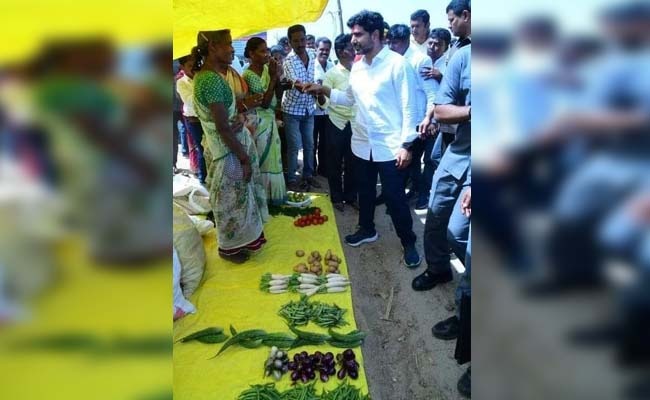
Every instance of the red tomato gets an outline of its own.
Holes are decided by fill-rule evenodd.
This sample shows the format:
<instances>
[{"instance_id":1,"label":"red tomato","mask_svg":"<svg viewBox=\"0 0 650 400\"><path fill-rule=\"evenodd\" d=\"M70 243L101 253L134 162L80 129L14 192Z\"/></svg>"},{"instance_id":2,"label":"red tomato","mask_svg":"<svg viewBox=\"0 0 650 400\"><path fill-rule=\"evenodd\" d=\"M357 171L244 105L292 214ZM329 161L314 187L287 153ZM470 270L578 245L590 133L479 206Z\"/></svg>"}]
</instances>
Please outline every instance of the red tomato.
<instances>
[{"instance_id":1,"label":"red tomato","mask_svg":"<svg viewBox=\"0 0 650 400\"><path fill-rule=\"evenodd\" d=\"M298 227L300 223L300 220L295 220L294 222L294 226Z\"/></svg>"},{"instance_id":2,"label":"red tomato","mask_svg":"<svg viewBox=\"0 0 650 400\"><path fill-rule=\"evenodd\" d=\"M320 209L316 209L314 213L314 215L319 216L321 214L321 210Z\"/></svg>"},{"instance_id":3,"label":"red tomato","mask_svg":"<svg viewBox=\"0 0 650 400\"><path fill-rule=\"evenodd\" d=\"M329 216L326 215L322 216L322 217L324 221L328 221L328 217Z\"/></svg>"},{"instance_id":4,"label":"red tomato","mask_svg":"<svg viewBox=\"0 0 650 400\"><path fill-rule=\"evenodd\" d=\"M305 222L305 226L308 226L312 224L310 219L307 219Z\"/></svg>"},{"instance_id":5,"label":"red tomato","mask_svg":"<svg viewBox=\"0 0 650 400\"><path fill-rule=\"evenodd\" d=\"M317 207L316 209L315 207L315 212L319 214L320 214L322 210L321 209Z\"/></svg>"}]
</instances>

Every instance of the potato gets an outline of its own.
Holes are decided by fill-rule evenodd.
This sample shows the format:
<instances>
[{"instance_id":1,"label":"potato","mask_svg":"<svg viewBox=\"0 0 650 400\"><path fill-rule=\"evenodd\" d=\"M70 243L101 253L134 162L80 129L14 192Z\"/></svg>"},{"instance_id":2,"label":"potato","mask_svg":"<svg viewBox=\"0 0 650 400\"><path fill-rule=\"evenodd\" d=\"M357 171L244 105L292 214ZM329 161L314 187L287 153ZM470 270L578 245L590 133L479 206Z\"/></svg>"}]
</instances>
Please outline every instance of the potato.
<instances>
[{"instance_id":1,"label":"potato","mask_svg":"<svg viewBox=\"0 0 650 400\"><path fill-rule=\"evenodd\" d=\"M336 260L339 264L343 261L342 260L340 257L336 256Z\"/></svg>"},{"instance_id":2,"label":"potato","mask_svg":"<svg viewBox=\"0 0 650 400\"><path fill-rule=\"evenodd\" d=\"M328 272L331 273L337 273L337 268L332 266L329 266L327 269Z\"/></svg>"},{"instance_id":3,"label":"potato","mask_svg":"<svg viewBox=\"0 0 650 400\"><path fill-rule=\"evenodd\" d=\"M314 262L315 258L314 259L313 255L310 255L307 260L308 263L310 264Z\"/></svg>"},{"instance_id":4,"label":"potato","mask_svg":"<svg viewBox=\"0 0 650 400\"><path fill-rule=\"evenodd\" d=\"M296 254L297 257L303 257L305 254L306 253L302 250L297 250L295 254Z\"/></svg>"},{"instance_id":5,"label":"potato","mask_svg":"<svg viewBox=\"0 0 650 400\"><path fill-rule=\"evenodd\" d=\"M304 273L308 273L309 271L305 264L299 264L298 267L298 271L295 272Z\"/></svg>"},{"instance_id":6,"label":"potato","mask_svg":"<svg viewBox=\"0 0 650 400\"><path fill-rule=\"evenodd\" d=\"M332 255L331 249L328 249L325 256L325 260L327 261L327 260L331 259Z\"/></svg>"},{"instance_id":7,"label":"potato","mask_svg":"<svg viewBox=\"0 0 650 400\"><path fill-rule=\"evenodd\" d=\"M315 266L312 266L309 270L314 273L318 273L321 269Z\"/></svg>"}]
</instances>

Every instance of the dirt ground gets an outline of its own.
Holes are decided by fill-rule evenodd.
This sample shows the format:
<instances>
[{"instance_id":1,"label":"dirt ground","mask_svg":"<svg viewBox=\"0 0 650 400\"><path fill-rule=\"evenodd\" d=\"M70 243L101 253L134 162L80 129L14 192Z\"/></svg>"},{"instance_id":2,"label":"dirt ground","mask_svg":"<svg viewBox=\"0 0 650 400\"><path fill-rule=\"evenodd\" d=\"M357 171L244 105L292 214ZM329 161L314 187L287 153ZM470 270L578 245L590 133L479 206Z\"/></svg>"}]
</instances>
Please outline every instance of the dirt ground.
<instances>
[{"instance_id":1,"label":"dirt ground","mask_svg":"<svg viewBox=\"0 0 650 400\"><path fill-rule=\"evenodd\" d=\"M455 341L443 341L433 338L431 331L433 324L452 315L454 311L454 291L457 280L425 292L416 292L411 287L411 280L425 270L425 263L413 270L407 269L403 263L401 245L384 205L379 205L375 212L375 224L380 237L378 241L356 248L343 244L351 281L355 317L359 328L368 332L368 336L362 348L364 361L371 397L375 400L416 400L461 399L455 385L467 366L459 366L454 358ZM355 231L358 221L358 212L349 206L342 212L334 210L340 238ZM422 242L425 212L419 211L415 214L413 201L411 205L414 230L418 238L417 247L423 257ZM324 185L318 192L327 192L326 178L319 177L318 181Z\"/></svg>"}]
</instances>

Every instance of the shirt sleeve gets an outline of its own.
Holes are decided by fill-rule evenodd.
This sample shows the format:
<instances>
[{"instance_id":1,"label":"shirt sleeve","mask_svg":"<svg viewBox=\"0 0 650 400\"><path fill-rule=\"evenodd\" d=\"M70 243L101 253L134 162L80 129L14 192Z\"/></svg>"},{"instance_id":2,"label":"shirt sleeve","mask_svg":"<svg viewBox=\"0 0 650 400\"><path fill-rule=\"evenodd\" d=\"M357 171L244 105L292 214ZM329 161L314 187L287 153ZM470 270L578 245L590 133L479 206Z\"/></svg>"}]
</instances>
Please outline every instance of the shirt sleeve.
<instances>
[{"instance_id":1,"label":"shirt sleeve","mask_svg":"<svg viewBox=\"0 0 650 400\"><path fill-rule=\"evenodd\" d=\"M348 89L344 91L342 90L331 88L331 93L330 100L332 105L339 105L351 107L355 104L355 102L351 87L348 87Z\"/></svg>"},{"instance_id":2,"label":"shirt sleeve","mask_svg":"<svg viewBox=\"0 0 650 400\"><path fill-rule=\"evenodd\" d=\"M448 65L435 98L435 104L455 104L459 94L460 82L462 69L461 63L462 59L459 55L459 52L456 52L450 61Z\"/></svg>"},{"instance_id":3,"label":"shirt sleeve","mask_svg":"<svg viewBox=\"0 0 650 400\"><path fill-rule=\"evenodd\" d=\"M214 103L223 103L228 107L232 102L232 93L227 83L215 74L211 74L195 84L196 99L206 106Z\"/></svg>"},{"instance_id":4,"label":"shirt sleeve","mask_svg":"<svg viewBox=\"0 0 650 400\"><path fill-rule=\"evenodd\" d=\"M297 80L295 68L294 70L293 65L293 59L288 59L290 60L285 60L283 66L285 77L292 81L293 81Z\"/></svg>"},{"instance_id":5,"label":"shirt sleeve","mask_svg":"<svg viewBox=\"0 0 650 400\"><path fill-rule=\"evenodd\" d=\"M393 69L393 82L397 82L399 85L400 104L402 105L402 143L409 143L416 139L417 135L416 126L422 121L415 121L416 111L416 103L414 94L417 86L416 80L415 71L410 64L405 61Z\"/></svg>"},{"instance_id":6,"label":"shirt sleeve","mask_svg":"<svg viewBox=\"0 0 650 400\"><path fill-rule=\"evenodd\" d=\"M428 111L434 104L436 93L439 87L439 83L434 79L424 79L421 74L422 70L426 68L430 69L434 67L430 57L423 57L423 61L419 64L419 68L416 72L418 81L419 81L426 95L427 101L427 105L426 107Z\"/></svg>"}]
</instances>

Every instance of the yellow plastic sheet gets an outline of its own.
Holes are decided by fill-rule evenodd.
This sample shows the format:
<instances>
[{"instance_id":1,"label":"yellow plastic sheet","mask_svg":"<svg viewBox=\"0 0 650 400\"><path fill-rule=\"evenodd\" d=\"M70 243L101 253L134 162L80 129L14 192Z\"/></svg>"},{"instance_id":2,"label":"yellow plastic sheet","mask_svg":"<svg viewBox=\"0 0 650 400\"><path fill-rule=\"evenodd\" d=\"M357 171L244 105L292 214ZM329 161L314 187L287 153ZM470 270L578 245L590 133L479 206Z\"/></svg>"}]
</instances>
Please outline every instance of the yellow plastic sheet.
<instances>
[{"instance_id":1,"label":"yellow plastic sheet","mask_svg":"<svg viewBox=\"0 0 650 400\"><path fill-rule=\"evenodd\" d=\"M232 37L235 38L268 30L274 28L290 26L294 24L314 21L319 19L329 0L307 0L299 1L277 0L243 0L231 1L197 0L174 0L174 37L173 54L174 60L189 53L196 44L198 30L209 30L230 29Z\"/></svg>"},{"instance_id":2,"label":"yellow plastic sheet","mask_svg":"<svg viewBox=\"0 0 650 400\"><path fill-rule=\"evenodd\" d=\"M94 265L85 254L84 248L79 241L70 241L60 246L58 254L61 261L56 280L30 310L31 321L0 327L0 375L4 378L0 389L0 399L143 399L168 398L171 394L172 367L170 363L171 347L171 302L162 300L171 298L171 267L169 258L132 269ZM72 346L30 347L29 343L61 337L79 336L103 343L103 347L89 348L80 345ZM126 340L144 344L129 348L109 347L117 340ZM151 339L161 344L149 349L147 343Z\"/></svg>"},{"instance_id":3,"label":"yellow plastic sheet","mask_svg":"<svg viewBox=\"0 0 650 400\"><path fill-rule=\"evenodd\" d=\"M197 313L178 320L174 325L174 336L175 340L207 327L220 326L229 334L228 328L231 324L239 331L256 328L272 332L290 332L283 318L277 315L279 308L291 300L298 300L300 295L296 293L268 294L259 290L260 277L267 272L286 275L293 273L292 268L300 260L294 253L299 249L309 252L317 250L323 253L330 249L343 259L341 274L348 275L348 268L341 246L331 204L328 198L312 196L314 200L313 205L322 209L322 214L328 215L329 221L322 225L301 228L293 226L293 218L286 216L272 217L265 227L265 235L268 241L264 248L243 265L237 265L223 261L217 254L217 244L213 233L205 238L207 261L203 282L190 300L197 308ZM269 354L269 348L246 349L234 345L215 358L209 359L217 353L223 344L181 343L174 343L174 400L207 399L233 400L250 385L273 382L273 378L263 378L264 364ZM347 310L346 319L351 324L338 331L347 332L357 328L353 315L351 290L341 293L313 295L311 299L329 303L334 303ZM305 350L311 354L315 351L339 353L345 350L325 345L319 346L307 346L289 351L290 357L295 353ZM356 348L355 353L361 365L359 379L350 382L368 392L361 348ZM317 377L316 389L319 395L324 387L332 391L341 381L334 377L325 385ZM286 373L276 386L280 391L291 387L291 377ZM313 332L327 331L311 323L301 329Z\"/></svg>"}]
</instances>

